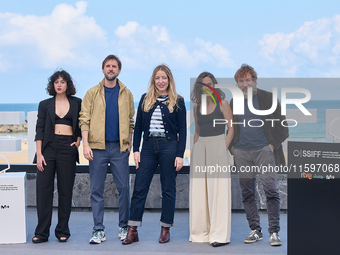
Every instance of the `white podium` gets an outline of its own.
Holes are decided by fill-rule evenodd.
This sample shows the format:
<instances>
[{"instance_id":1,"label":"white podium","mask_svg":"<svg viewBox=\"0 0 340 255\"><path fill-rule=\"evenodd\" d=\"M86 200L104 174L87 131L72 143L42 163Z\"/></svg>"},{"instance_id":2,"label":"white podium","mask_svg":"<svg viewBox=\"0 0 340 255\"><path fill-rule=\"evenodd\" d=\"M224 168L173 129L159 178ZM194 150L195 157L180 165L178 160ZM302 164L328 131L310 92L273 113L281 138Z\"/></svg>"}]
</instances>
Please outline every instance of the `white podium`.
<instances>
[{"instance_id":1,"label":"white podium","mask_svg":"<svg viewBox=\"0 0 340 255\"><path fill-rule=\"evenodd\" d=\"M17 172L15 173L7 173L0 175L0 224L1 228L0 235L0 244L26 243L27 234L26 225L26 172Z\"/></svg>"}]
</instances>

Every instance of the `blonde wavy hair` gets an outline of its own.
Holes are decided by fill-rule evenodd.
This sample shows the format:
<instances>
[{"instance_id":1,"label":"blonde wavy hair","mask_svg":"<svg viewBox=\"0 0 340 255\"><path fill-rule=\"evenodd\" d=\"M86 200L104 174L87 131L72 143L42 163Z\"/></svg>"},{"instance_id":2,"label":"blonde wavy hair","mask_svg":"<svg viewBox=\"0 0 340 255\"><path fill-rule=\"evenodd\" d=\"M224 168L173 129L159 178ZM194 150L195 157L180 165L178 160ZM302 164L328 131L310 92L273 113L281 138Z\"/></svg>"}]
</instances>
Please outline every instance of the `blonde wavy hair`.
<instances>
[{"instance_id":1,"label":"blonde wavy hair","mask_svg":"<svg viewBox=\"0 0 340 255\"><path fill-rule=\"evenodd\" d=\"M161 64L154 69L151 78L150 78L148 90L143 102L143 109L145 112L149 112L156 102L159 95L158 91L155 84L155 77L157 72L160 71L164 71L167 75L169 81L169 85L167 89L168 94L168 98L169 99L164 102L167 106L171 114L174 110L175 106L179 107L178 106L177 100L179 96L176 91L175 82L171 71L168 66L164 65L166 64Z\"/></svg>"}]
</instances>

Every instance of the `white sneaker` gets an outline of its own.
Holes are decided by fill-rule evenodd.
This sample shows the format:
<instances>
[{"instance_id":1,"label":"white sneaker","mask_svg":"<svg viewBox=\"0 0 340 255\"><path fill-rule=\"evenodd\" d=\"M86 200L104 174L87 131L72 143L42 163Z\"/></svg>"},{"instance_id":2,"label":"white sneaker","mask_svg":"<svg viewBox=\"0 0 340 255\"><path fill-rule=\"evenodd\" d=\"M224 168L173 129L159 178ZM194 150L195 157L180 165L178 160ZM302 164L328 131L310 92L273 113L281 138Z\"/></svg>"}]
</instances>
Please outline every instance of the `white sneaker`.
<instances>
[{"instance_id":1,"label":"white sneaker","mask_svg":"<svg viewBox=\"0 0 340 255\"><path fill-rule=\"evenodd\" d=\"M100 244L102 242L106 241L106 239L105 234L103 230L96 230L98 231L93 231L93 235L89 242L91 244Z\"/></svg>"},{"instance_id":2,"label":"white sneaker","mask_svg":"<svg viewBox=\"0 0 340 255\"><path fill-rule=\"evenodd\" d=\"M277 232L273 232L270 236L270 245L275 246L281 246L282 244L282 243L279 237Z\"/></svg>"},{"instance_id":3,"label":"white sneaker","mask_svg":"<svg viewBox=\"0 0 340 255\"><path fill-rule=\"evenodd\" d=\"M119 235L118 235L121 241L123 241L126 237L128 232L128 228L126 227L120 227L119 230Z\"/></svg>"},{"instance_id":4,"label":"white sneaker","mask_svg":"<svg viewBox=\"0 0 340 255\"><path fill-rule=\"evenodd\" d=\"M244 242L247 243L254 243L258 241L263 240L263 233L261 231L254 229L256 230L251 230L251 231L248 237L245 238Z\"/></svg>"}]
</instances>

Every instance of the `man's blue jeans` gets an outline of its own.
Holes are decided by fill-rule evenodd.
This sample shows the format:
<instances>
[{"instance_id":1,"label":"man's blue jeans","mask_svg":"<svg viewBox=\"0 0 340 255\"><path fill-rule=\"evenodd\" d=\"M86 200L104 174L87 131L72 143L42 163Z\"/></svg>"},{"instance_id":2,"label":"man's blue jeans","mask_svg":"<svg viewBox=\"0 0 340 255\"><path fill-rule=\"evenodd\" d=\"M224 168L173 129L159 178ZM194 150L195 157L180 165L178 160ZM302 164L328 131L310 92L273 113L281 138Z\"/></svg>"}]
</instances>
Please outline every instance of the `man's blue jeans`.
<instances>
[{"instance_id":1,"label":"man's blue jeans","mask_svg":"<svg viewBox=\"0 0 340 255\"><path fill-rule=\"evenodd\" d=\"M172 226L174 217L176 194L176 179L177 173L174 166L177 148L177 141L175 140L170 141L165 138L158 138L150 137L143 142L139 167L136 171L136 175L132 200L131 201L129 226L141 226L145 203L151 181L158 165L160 166L160 178L162 190L162 206L160 224L165 227L169 227Z\"/></svg>"},{"instance_id":2,"label":"man's blue jeans","mask_svg":"<svg viewBox=\"0 0 340 255\"><path fill-rule=\"evenodd\" d=\"M129 161L129 151L127 150L121 154L120 149L119 140L118 142L105 142L106 149L104 150L93 149L93 160L89 162L89 171L91 183L91 197L90 195L94 224L94 230L104 229L103 221L104 215L104 198L103 194L105 181L107 176L107 171L108 163L110 163L110 167L119 195L118 194L119 212L119 227L126 227L129 216Z\"/></svg>"}]
</instances>

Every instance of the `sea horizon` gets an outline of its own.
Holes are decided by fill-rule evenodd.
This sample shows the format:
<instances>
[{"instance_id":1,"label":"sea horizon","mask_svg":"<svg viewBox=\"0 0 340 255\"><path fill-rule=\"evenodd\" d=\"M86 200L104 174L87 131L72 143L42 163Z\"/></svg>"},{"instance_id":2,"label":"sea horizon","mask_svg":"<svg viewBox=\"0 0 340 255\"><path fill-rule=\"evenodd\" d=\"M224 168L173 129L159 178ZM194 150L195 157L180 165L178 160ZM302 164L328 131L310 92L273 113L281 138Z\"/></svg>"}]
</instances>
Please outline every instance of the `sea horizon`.
<instances>
[{"instance_id":1,"label":"sea horizon","mask_svg":"<svg viewBox=\"0 0 340 255\"><path fill-rule=\"evenodd\" d=\"M340 109L340 100L311 100L303 105L308 109L317 109L317 123L300 123L295 127L289 128L290 138L296 139L302 138L306 138L321 139L326 138L326 109ZM25 112L25 117L27 117L27 112L37 111L39 103L0 103L0 112L16 112L21 111ZM21 138L23 140L27 138L27 133L0 133L0 139L9 135L13 137ZM185 103L187 111L191 109L192 105L190 101L186 101ZM188 134L194 135L193 124L188 129ZM287 105L287 109L298 109L293 105ZM139 102L134 102L135 109L138 107Z\"/></svg>"},{"instance_id":2,"label":"sea horizon","mask_svg":"<svg viewBox=\"0 0 340 255\"><path fill-rule=\"evenodd\" d=\"M27 112L32 111L38 111L38 108L39 102L37 103L0 103L0 112L13 111L23 111L27 113ZM313 102L332 102L336 104L337 103L339 108L340 106L340 100L334 100L317 99L313 100L310 100L306 103L302 104L309 108L306 109L313 109L309 107L313 105ZM191 101L185 101L186 108L190 110L191 102ZM136 101L135 100L134 105L135 109L137 109L140 102ZM297 108L292 105L288 104L286 109L290 109ZM333 109L335 108L330 108Z\"/></svg>"}]
</instances>

